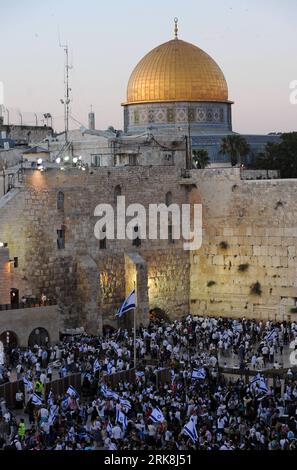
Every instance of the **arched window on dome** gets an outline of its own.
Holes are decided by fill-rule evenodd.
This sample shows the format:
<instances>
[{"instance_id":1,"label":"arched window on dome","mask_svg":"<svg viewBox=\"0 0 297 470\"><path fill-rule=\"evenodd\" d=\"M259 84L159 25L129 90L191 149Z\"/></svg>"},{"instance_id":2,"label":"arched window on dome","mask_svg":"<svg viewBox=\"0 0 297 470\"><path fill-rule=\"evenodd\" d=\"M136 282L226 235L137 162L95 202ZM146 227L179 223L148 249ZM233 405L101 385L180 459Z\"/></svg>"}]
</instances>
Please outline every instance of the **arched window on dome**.
<instances>
[{"instance_id":1,"label":"arched window on dome","mask_svg":"<svg viewBox=\"0 0 297 470\"><path fill-rule=\"evenodd\" d=\"M169 192L167 192L165 198L165 202L166 206L170 206L172 203L172 194L169 190Z\"/></svg>"},{"instance_id":2,"label":"arched window on dome","mask_svg":"<svg viewBox=\"0 0 297 470\"><path fill-rule=\"evenodd\" d=\"M114 202L117 203L117 199L120 195L121 197L122 189L121 191L121 186L119 185L117 185L114 190Z\"/></svg>"},{"instance_id":3,"label":"arched window on dome","mask_svg":"<svg viewBox=\"0 0 297 470\"><path fill-rule=\"evenodd\" d=\"M61 191L59 191L57 195L57 210L63 212L64 210L64 198L65 200L64 193Z\"/></svg>"}]
</instances>

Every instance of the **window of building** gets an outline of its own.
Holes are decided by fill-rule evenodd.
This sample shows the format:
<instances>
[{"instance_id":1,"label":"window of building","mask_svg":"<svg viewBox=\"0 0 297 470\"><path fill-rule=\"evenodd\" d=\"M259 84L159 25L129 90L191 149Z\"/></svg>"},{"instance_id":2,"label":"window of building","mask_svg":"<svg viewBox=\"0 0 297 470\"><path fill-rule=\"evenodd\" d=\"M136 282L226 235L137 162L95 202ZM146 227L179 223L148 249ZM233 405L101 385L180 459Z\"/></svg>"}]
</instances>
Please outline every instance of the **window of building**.
<instances>
[{"instance_id":1,"label":"window of building","mask_svg":"<svg viewBox=\"0 0 297 470\"><path fill-rule=\"evenodd\" d=\"M168 162L172 162L173 158L173 156L172 152L164 152L163 155L164 156L164 160Z\"/></svg>"},{"instance_id":2,"label":"window of building","mask_svg":"<svg viewBox=\"0 0 297 470\"><path fill-rule=\"evenodd\" d=\"M91 154L91 166L94 167L98 167L102 166L102 156L99 154Z\"/></svg>"},{"instance_id":3,"label":"window of building","mask_svg":"<svg viewBox=\"0 0 297 470\"><path fill-rule=\"evenodd\" d=\"M60 211L64 211L64 193L60 191L59 191L57 195L57 210Z\"/></svg>"},{"instance_id":4,"label":"window of building","mask_svg":"<svg viewBox=\"0 0 297 470\"><path fill-rule=\"evenodd\" d=\"M135 226L134 229L134 238L132 242L132 245L135 246L141 246L141 239L139 237L139 226Z\"/></svg>"},{"instance_id":5,"label":"window of building","mask_svg":"<svg viewBox=\"0 0 297 470\"><path fill-rule=\"evenodd\" d=\"M65 229L63 228L57 230L57 248L60 249L64 249L65 247Z\"/></svg>"},{"instance_id":6,"label":"window of building","mask_svg":"<svg viewBox=\"0 0 297 470\"><path fill-rule=\"evenodd\" d=\"M136 159L137 155L135 154L130 154L129 157L129 165L134 166L136 166Z\"/></svg>"},{"instance_id":7,"label":"window of building","mask_svg":"<svg viewBox=\"0 0 297 470\"><path fill-rule=\"evenodd\" d=\"M172 194L171 192L167 192L165 198L165 202L166 206L170 206L172 203Z\"/></svg>"}]
</instances>

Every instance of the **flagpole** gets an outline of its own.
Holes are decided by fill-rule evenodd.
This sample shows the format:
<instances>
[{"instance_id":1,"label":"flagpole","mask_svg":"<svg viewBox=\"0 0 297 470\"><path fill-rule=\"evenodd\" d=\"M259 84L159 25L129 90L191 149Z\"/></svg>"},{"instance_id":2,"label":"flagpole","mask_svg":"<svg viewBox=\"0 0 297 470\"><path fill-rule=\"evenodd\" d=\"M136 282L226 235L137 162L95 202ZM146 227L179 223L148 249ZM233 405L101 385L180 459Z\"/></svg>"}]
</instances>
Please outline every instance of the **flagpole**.
<instances>
[{"instance_id":1,"label":"flagpole","mask_svg":"<svg viewBox=\"0 0 297 470\"><path fill-rule=\"evenodd\" d=\"M135 299L134 317L134 368L136 372L136 314L137 298L135 286L135 281L134 281Z\"/></svg>"},{"instance_id":2,"label":"flagpole","mask_svg":"<svg viewBox=\"0 0 297 470\"><path fill-rule=\"evenodd\" d=\"M134 308L134 367L136 371L136 308Z\"/></svg>"}]
</instances>

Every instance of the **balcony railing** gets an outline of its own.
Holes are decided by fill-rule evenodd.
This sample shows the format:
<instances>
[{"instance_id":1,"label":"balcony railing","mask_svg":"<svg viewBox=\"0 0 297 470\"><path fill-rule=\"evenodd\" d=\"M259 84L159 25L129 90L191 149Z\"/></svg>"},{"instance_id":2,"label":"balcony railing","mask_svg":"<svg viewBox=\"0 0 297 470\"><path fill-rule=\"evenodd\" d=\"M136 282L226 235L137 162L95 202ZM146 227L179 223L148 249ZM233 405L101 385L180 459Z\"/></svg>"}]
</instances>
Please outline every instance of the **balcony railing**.
<instances>
[{"instance_id":1,"label":"balcony railing","mask_svg":"<svg viewBox=\"0 0 297 470\"><path fill-rule=\"evenodd\" d=\"M0 304L0 311L9 310L22 309L39 307L43 307L48 306L57 305L57 301L54 299L49 299L44 302L41 301L36 298L31 298L29 299L27 298L25 303L21 302L17 304Z\"/></svg>"}]
</instances>

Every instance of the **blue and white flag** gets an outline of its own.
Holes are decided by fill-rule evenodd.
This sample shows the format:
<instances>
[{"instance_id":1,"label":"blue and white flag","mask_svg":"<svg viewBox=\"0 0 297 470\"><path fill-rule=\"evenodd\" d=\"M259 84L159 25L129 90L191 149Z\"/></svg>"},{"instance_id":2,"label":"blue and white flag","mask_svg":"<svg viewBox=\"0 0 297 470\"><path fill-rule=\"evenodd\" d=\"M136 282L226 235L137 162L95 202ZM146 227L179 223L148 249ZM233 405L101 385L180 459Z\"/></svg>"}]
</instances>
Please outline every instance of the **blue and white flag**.
<instances>
[{"instance_id":1,"label":"blue and white flag","mask_svg":"<svg viewBox=\"0 0 297 470\"><path fill-rule=\"evenodd\" d=\"M71 397L78 398L80 397L78 393L75 388L71 385L70 385L67 390L66 393L67 394L71 396Z\"/></svg>"},{"instance_id":2,"label":"blue and white flag","mask_svg":"<svg viewBox=\"0 0 297 470\"><path fill-rule=\"evenodd\" d=\"M112 435L112 425L110 421L109 419L106 430L108 435L109 435L110 438Z\"/></svg>"},{"instance_id":3,"label":"blue and white flag","mask_svg":"<svg viewBox=\"0 0 297 470\"><path fill-rule=\"evenodd\" d=\"M250 383L250 387L253 388L255 387L257 383L261 378L261 374L259 372L255 377L251 379Z\"/></svg>"},{"instance_id":4,"label":"blue and white flag","mask_svg":"<svg viewBox=\"0 0 297 470\"><path fill-rule=\"evenodd\" d=\"M121 306L118 310L116 314L117 317L119 317L123 316L126 312L136 308L136 303L135 288L128 296L125 300Z\"/></svg>"},{"instance_id":5,"label":"blue and white flag","mask_svg":"<svg viewBox=\"0 0 297 470\"><path fill-rule=\"evenodd\" d=\"M155 408L154 408L150 416L150 420L151 418L153 422L157 423L165 421L165 418L161 410L157 407Z\"/></svg>"},{"instance_id":6,"label":"blue and white flag","mask_svg":"<svg viewBox=\"0 0 297 470\"><path fill-rule=\"evenodd\" d=\"M55 421L57 416L54 414L56 413L51 411L49 415L48 422L49 426L52 426L53 425Z\"/></svg>"},{"instance_id":7,"label":"blue and white flag","mask_svg":"<svg viewBox=\"0 0 297 470\"><path fill-rule=\"evenodd\" d=\"M126 428L128 423L127 416L121 411L117 409L116 412L116 422L122 425L123 427L124 432Z\"/></svg>"},{"instance_id":8,"label":"blue and white flag","mask_svg":"<svg viewBox=\"0 0 297 470\"><path fill-rule=\"evenodd\" d=\"M106 384L102 384L101 387L101 394L102 392L103 396L106 396L106 394L108 390L108 388Z\"/></svg>"},{"instance_id":9,"label":"blue and white flag","mask_svg":"<svg viewBox=\"0 0 297 470\"><path fill-rule=\"evenodd\" d=\"M53 405L53 403L54 395L52 390L51 389L48 395L47 402L49 405Z\"/></svg>"},{"instance_id":10,"label":"blue and white flag","mask_svg":"<svg viewBox=\"0 0 297 470\"><path fill-rule=\"evenodd\" d=\"M183 431L183 433L187 434L192 440L194 444L196 444L198 440L198 436L196 428L193 417L191 417L188 423L184 426Z\"/></svg>"},{"instance_id":11,"label":"blue and white flag","mask_svg":"<svg viewBox=\"0 0 297 470\"><path fill-rule=\"evenodd\" d=\"M24 377L23 378L23 382L27 390L33 390L33 384L28 378Z\"/></svg>"},{"instance_id":12,"label":"blue and white flag","mask_svg":"<svg viewBox=\"0 0 297 470\"><path fill-rule=\"evenodd\" d=\"M204 368L200 368L198 369L193 369L192 374L192 379L203 379L203 381L206 377L206 372Z\"/></svg>"},{"instance_id":13,"label":"blue and white flag","mask_svg":"<svg viewBox=\"0 0 297 470\"><path fill-rule=\"evenodd\" d=\"M92 375L90 373L86 372L84 376L84 378L88 379L90 382L92 378Z\"/></svg>"},{"instance_id":14,"label":"blue and white flag","mask_svg":"<svg viewBox=\"0 0 297 470\"><path fill-rule=\"evenodd\" d=\"M267 342L273 341L277 336L277 332L275 328L273 328L266 336L266 338L265 338Z\"/></svg>"},{"instance_id":15,"label":"blue and white flag","mask_svg":"<svg viewBox=\"0 0 297 470\"><path fill-rule=\"evenodd\" d=\"M145 372L143 371L137 371L136 374L137 377L141 377L145 376Z\"/></svg>"},{"instance_id":16,"label":"blue and white flag","mask_svg":"<svg viewBox=\"0 0 297 470\"><path fill-rule=\"evenodd\" d=\"M261 377L261 379L257 382L257 386L259 393L262 393L267 394L268 392L268 387L264 378L265 377Z\"/></svg>"},{"instance_id":17,"label":"blue and white flag","mask_svg":"<svg viewBox=\"0 0 297 470\"><path fill-rule=\"evenodd\" d=\"M97 358L94 362L93 367L93 372L96 373L94 372L99 371L101 370L101 366L100 363L98 359Z\"/></svg>"},{"instance_id":18,"label":"blue and white flag","mask_svg":"<svg viewBox=\"0 0 297 470\"><path fill-rule=\"evenodd\" d=\"M264 378L259 372L250 382L250 387L253 391L257 393L257 395L262 394L267 394L268 392L268 387Z\"/></svg>"},{"instance_id":19,"label":"blue and white flag","mask_svg":"<svg viewBox=\"0 0 297 470\"><path fill-rule=\"evenodd\" d=\"M35 393L33 393L32 398L32 404L37 405L42 405L42 399Z\"/></svg>"},{"instance_id":20,"label":"blue and white flag","mask_svg":"<svg viewBox=\"0 0 297 470\"><path fill-rule=\"evenodd\" d=\"M66 397L62 400L61 404L62 410L65 411L68 409L69 403L69 399L70 398Z\"/></svg>"},{"instance_id":21,"label":"blue and white flag","mask_svg":"<svg viewBox=\"0 0 297 470\"><path fill-rule=\"evenodd\" d=\"M106 384L103 384L101 387L101 392L105 398L111 398L118 399L119 397L117 393L112 391L109 389L108 388Z\"/></svg>"},{"instance_id":22,"label":"blue and white flag","mask_svg":"<svg viewBox=\"0 0 297 470\"><path fill-rule=\"evenodd\" d=\"M131 403L127 400L123 398L119 398L120 403L122 407L128 409L129 411L132 407Z\"/></svg>"}]
</instances>

